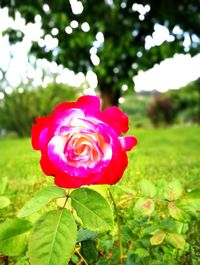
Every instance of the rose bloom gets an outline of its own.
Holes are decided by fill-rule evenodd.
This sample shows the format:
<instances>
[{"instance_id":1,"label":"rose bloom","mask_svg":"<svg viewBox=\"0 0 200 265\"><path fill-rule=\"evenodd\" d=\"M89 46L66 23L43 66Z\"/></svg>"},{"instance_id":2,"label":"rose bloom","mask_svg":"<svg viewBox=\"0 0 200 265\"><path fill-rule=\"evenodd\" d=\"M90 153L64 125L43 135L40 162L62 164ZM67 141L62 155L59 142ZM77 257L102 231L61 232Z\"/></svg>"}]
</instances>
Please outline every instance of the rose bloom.
<instances>
[{"instance_id":1,"label":"rose bloom","mask_svg":"<svg viewBox=\"0 0 200 265\"><path fill-rule=\"evenodd\" d=\"M40 162L42 170L47 175L55 176L55 184L61 187L68 188L76 188L84 185L103 184L115 184L122 176L128 162L126 152L132 149L137 143L136 137L131 136L119 137L121 133L126 133L128 129L128 116L122 112L118 107L110 107L103 111L100 111L100 99L95 96L82 96L75 102L66 102L62 103L56 107L51 115L40 118L36 118L36 123L32 127L32 145L34 149L41 151L41 158Z\"/></svg>"}]
</instances>

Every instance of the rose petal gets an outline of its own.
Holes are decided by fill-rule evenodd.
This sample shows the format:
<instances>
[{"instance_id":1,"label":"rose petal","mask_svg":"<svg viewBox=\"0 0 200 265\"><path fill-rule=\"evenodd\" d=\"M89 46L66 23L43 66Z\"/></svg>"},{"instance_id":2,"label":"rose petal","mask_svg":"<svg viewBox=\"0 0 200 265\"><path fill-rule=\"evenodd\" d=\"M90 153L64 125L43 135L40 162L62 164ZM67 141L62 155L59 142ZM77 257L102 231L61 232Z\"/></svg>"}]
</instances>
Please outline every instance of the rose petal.
<instances>
[{"instance_id":1,"label":"rose petal","mask_svg":"<svg viewBox=\"0 0 200 265\"><path fill-rule=\"evenodd\" d=\"M62 116L63 112L65 112L67 110L73 109L75 108L75 104L77 103L74 102L64 102L60 104L55 107L54 112L54 113L58 115L61 114Z\"/></svg>"},{"instance_id":2,"label":"rose petal","mask_svg":"<svg viewBox=\"0 0 200 265\"><path fill-rule=\"evenodd\" d=\"M81 179L76 178L73 176L68 175L70 174L64 173L66 174L61 173L59 174L57 174L54 179L54 182L57 186L65 188L77 188L84 185L85 182Z\"/></svg>"},{"instance_id":3,"label":"rose petal","mask_svg":"<svg viewBox=\"0 0 200 265\"><path fill-rule=\"evenodd\" d=\"M119 137L119 139L124 150L125 151L130 151L135 145L136 147L137 141L137 139L135 137L131 136L127 136L123 137Z\"/></svg>"},{"instance_id":4,"label":"rose petal","mask_svg":"<svg viewBox=\"0 0 200 265\"><path fill-rule=\"evenodd\" d=\"M83 96L78 99L77 102L63 103L56 107L52 115L42 118L38 118L32 128L32 144L34 148L41 151L41 159L40 163L42 169L45 174L54 176L56 185L67 188L77 188L84 185L101 184L114 184L121 178L128 163L126 152L132 149L136 145L137 141L134 137L130 136L124 137L117 137L123 132L128 131L128 116L116 107L112 107L102 112L100 110L100 99L94 96Z\"/></svg>"},{"instance_id":5,"label":"rose petal","mask_svg":"<svg viewBox=\"0 0 200 265\"><path fill-rule=\"evenodd\" d=\"M82 186L92 185L95 184L96 178L97 178L97 174L88 174L88 178L84 178L74 177L74 175L71 175L67 173L60 172L60 173L55 176L54 183L59 186L61 187L68 188L78 188Z\"/></svg>"},{"instance_id":6,"label":"rose petal","mask_svg":"<svg viewBox=\"0 0 200 265\"><path fill-rule=\"evenodd\" d=\"M67 110L76 109L84 111L85 113L88 112L91 114L93 111L96 112L100 112L100 98L99 98L95 96L82 96L76 101L78 102L65 102L60 104L55 108L54 112L58 117L59 115L63 116L64 112Z\"/></svg>"},{"instance_id":7,"label":"rose petal","mask_svg":"<svg viewBox=\"0 0 200 265\"><path fill-rule=\"evenodd\" d=\"M48 155L49 159L56 169L60 171L66 172L75 177L79 177L86 178L88 177L88 173L95 173L100 171L102 167L101 164L103 165L103 161L100 163L95 164L93 168L90 168L85 165L85 162L84 164L77 161L78 162L74 164L70 164L66 157L64 153L66 140L65 137L61 136L54 136L51 140L48 145Z\"/></svg>"},{"instance_id":8,"label":"rose petal","mask_svg":"<svg viewBox=\"0 0 200 265\"><path fill-rule=\"evenodd\" d=\"M118 182L121 178L126 168L128 163L128 159L127 158L126 153L122 153L118 156L117 160L116 158L111 160L107 167L103 168L103 169L99 178L98 181L95 182L95 184L108 184L112 185Z\"/></svg>"},{"instance_id":9,"label":"rose petal","mask_svg":"<svg viewBox=\"0 0 200 265\"><path fill-rule=\"evenodd\" d=\"M67 127L77 126L81 126L81 122L80 118L85 118L85 116L82 110L73 108L74 109L63 110L62 112L58 111L55 111L54 114L54 122L52 128L52 133L59 135L60 131L60 128L64 126Z\"/></svg>"},{"instance_id":10,"label":"rose petal","mask_svg":"<svg viewBox=\"0 0 200 265\"><path fill-rule=\"evenodd\" d=\"M114 129L118 136L119 135L122 133L126 133L128 129L128 116L124 113L118 108L114 106L112 107L110 107L104 110L101 115L102 115L102 117L103 121L107 123L112 129Z\"/></svg>"},{"instance_id":11,"label":"rose petal","mask_svg":"<svg viewBox=\"0 0 200 265\"><path fill-rule=\"evenodd\" d=\"M39 150L41 149L41 143L42 145L48 142L50 138L50 134L49 136L47 130L45 132L45 136L43 135L42 137L41 133L43 132L44 135L44 130L48 128L52 123L53 121L52 116L45 116L47 117L37 118L36 119L36 125L35 123L32 127L32 133L31 131L32 139L32 145L34 149Z\"/></svg>"},{"instance_id":12,"label":"rose petal","mask_svg":"<svg viewBox=\"0 0 200 265\"><path fill-rule=\"evenodd\" d=\"M44 173L45 174L49 176L53 175L54 177L55 172L55 168L54 166L49 159L47 154L44 152L43 151L40 161L40 165L42 169L42 170Z\"/></svg>"},{"instance_id":13,"label":"rose petal","mask_svg":"<svg viewBox=\"0 0 200 265\"><path fill-rule=\"evenodd\" d=\"M76 107L81 109L87 112L88 112L88 109L91 113L91 110L100 111L100 98L95 96L83 96L81 97L80 97L76 103Z\"/></svg>"}]
</instances>

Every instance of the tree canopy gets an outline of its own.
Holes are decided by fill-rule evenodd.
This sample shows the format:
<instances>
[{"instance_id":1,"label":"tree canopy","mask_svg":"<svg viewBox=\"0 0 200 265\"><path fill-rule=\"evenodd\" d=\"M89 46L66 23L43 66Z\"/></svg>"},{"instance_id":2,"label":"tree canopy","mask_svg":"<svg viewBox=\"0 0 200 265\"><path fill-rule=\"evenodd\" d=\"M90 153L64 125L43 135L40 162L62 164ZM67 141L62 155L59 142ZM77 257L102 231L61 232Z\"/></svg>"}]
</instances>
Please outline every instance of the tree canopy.
<instances>
[{"instance_id":1,"label":"tree canopy","mask_svg":"<svg viewBox=\"0 0 200 265\"><path fill-rule=\"evenodd\" d=\"M43 38L49 36L58 40L58 48L51 50L37 42L32 45L31 52L35 54L37 58L46 58L51 61L55 61L60 64L76 72L81 71L85 73L91 68L97 75L99 84L99 88L104 99L108 98L106 105L113 104L117 105L122 85L133 86L133 77L141 69L146 70L168 57L172 56L176 53L189 53L193 55L199 52L200 48L200 40L198 36L200 35L200 17L198 10L200 4L200 0L181 0L177 1L169 0L144 0L136 2L128 0L83 0L79 1L75 0L61 0L57 1L49 0L44 1L40 0L12 0L14 1L0 0L1 7L9 7L9 14L14 17L17 10L25 19L27 23L32 22L41 17L42 27L44 34ZM169 33L169 39L162 42L156 45L148 45L154 36L157 25L165 26ZM10 41L18 41L18 34L10 30L6 30L10 37Z\"/></svg>"}]
</instances>

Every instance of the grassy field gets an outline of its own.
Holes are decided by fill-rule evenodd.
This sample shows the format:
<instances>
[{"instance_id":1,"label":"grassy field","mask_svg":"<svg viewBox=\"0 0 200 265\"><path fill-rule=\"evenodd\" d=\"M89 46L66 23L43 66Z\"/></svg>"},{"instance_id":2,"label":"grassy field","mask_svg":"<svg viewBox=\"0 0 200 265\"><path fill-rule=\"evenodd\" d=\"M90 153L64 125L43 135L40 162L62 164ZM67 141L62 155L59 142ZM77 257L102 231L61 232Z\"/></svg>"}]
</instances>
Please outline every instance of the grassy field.
<instances>
[{"instance_id":1,"label":"grassy field","mask_svg":"<svg viewBox=\"0 0 200 265\"><path fill-rule=\"evenodd\" d=\"M141 178L151 179L154 183L161 179L171 180L178 179L183 183L186 189L190 189L200 187L200 127L184 127L176 128L154 129L144 130L138 129L134 130L130 130L130 134L135 135L138 139L138 144L136 148L129 153L129 165L121 181L121 183L133 188ZM0 138L0 180L7 175L9 181L6 195L11 199L12 203L10 206L1 212L1 219L16 214L17 210L23 205L25 201L29 198L43 185L54 180L52 177L46 177L41 171L39 164L40 153L32 150L30 139Z\"/></svg>"}]
</instances>

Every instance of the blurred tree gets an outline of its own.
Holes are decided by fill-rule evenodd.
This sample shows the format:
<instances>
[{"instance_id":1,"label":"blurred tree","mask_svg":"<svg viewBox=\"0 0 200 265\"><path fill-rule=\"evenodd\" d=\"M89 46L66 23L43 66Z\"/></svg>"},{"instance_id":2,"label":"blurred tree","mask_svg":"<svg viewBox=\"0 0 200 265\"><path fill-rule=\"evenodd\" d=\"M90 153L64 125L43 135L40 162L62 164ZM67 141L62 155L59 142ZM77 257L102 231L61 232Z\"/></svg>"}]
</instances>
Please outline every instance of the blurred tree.
<instances>
[{"instance_id":1,"label":"blurred tree","mask_svg":"<svg viewBox=\"0 0 200 265\"><path fill-rule=\"evenodd\" d=\"M167 92L166 95L171 99L174 110L174 112L177 117L177 121L180 122L196 123L200 124L200 78L196 80L195 80L179 90L172 90Z\"/></svg>"},{"instance_id":2,"label":"blurred tree","mask_svg":"<svg viewBox=\"0 0 200 265\"><path fill-rule=\"evenodd\" d=\"M46 58L51 61L53 60L77 72L81 71L85 73L87 70L91 69L98 75L99 87L104 103L104 107L108 105L117 105L121 92L122 84L133 86L132 78L141 69L148 69L157 63L177 52L191 53L193 55L199 52L200 42L199 38L200 24L199 12L200 0L143 0L136 2L128 0L83 0L79 1L75 0L61 0L57 1L49 0L29 0L25 1L21 0L0 0L1 7L8 6L10 15L15 16L16 11L20 12L27 22L33 22L41 17L42 27L44 34L43 38L50 41L52 38L58 40L58 47L52 50L47 48L42 41L33 44L31 51L38 57ZM155 38L155 30L158 25L165 26L168 37L168 41L161 40L155 45L151 45L152 37ZM11 30L7 30L11 41L17 41L20 35Z\"/></svg>"}]
</instances>

